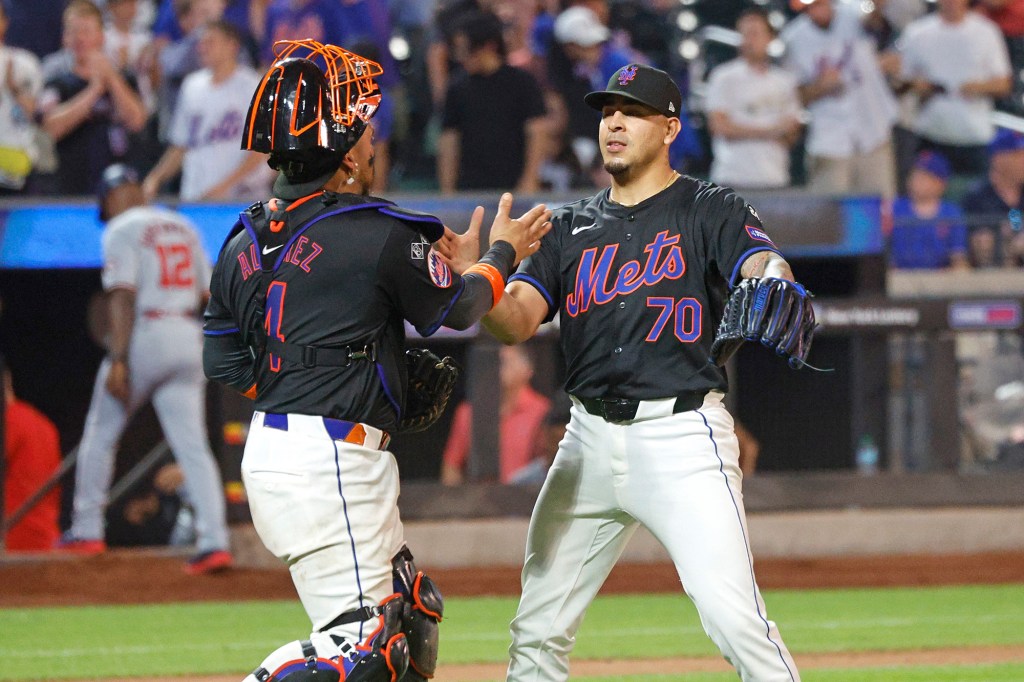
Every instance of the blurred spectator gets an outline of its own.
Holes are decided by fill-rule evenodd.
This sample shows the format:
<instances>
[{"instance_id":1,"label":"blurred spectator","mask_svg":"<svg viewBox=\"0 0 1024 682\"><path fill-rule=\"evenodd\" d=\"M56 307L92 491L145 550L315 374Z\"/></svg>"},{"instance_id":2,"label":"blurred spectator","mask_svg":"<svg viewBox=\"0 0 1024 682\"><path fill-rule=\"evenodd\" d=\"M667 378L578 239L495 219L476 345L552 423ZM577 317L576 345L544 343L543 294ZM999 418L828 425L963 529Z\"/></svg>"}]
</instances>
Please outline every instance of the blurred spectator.
<instances>
[{"instance_id":1,"label":"blurred spectator","mask_svg":"<svg viewBox=\"0 0 1024 682\"><path fill-rule=\"evenodd\" d=\"M800 129L800 103L795 78L789 73L773 65L768 54L768 48L775 35L766 12L760 9L750 9L742 13L736 25L741 37L740 57L717 67L709 75L705 107L712 136L713 156L710 178L714 183L745 189L764 189L787 187L790 182L789 166L790 158L789 148L797 139Z\"/></svg>"},{"instance_id":2,"label":"blurred spectator","mask_svg":"<svg viewBox=\"0 0 1024 682\"><path fill-rule=\"evenodd\" d=\"M188 536L191 530L185 527L193 518L189 510L183 504L182 496L184 483L184 476L179 464L171 462L160 467L143 489L133 494L124 501L111 507L107 512L106 540L109 546L188 545L192 542L178 542L178 535Z\"/></svg>"},{"instance_id":3,"label":"blurred spectator","mask_svg":"<svg viewBox=\"0 0 1024 682\"><path fill-rule=\"evenodd\" d=\"M564 99L558 92L549 89L544 91L545 106L548 113L548 150L545 154L545 160L539 172L542 189L558 192L566 192L570 189L590 185L589 181L571 144L568 133L568 110Z\"/></svg>"},{"instance_id":4,"label":"blurred spectator","mask_svg":"<svg viewBox=\"0 0 1024 682\"><path fill-rule=\"evenodd\" d=\"M5 393L5 423L4 450L5 464L3 517L8 518L42 487L60 467L61 454L57 429L51 420L32 406L18 399L14 393L10 373L5 370L3 376L3 389ZM6 549L10 551L45 551L54 548L59 536L60 488L56 486L6 534Z\"/></svg>"},{"instance_id":5,"label":"blurred spectator","mask_svg":"<svg viewBox=\"0 0 1024 682\"><path fill-rule=\"evenodd\" d=\"M153 38L151 32L138 26L136 19L138 14L138 0L107 0L106 4L108 21L105 28L105 45L107 53L114 62L117 69L132 71L139 77L139 66L144 50Z\"/></svg>"},{"instance_id":6,"label":"blurred spectator","mask_svg":"<svg viewBox=\"0 0 1024 682\"><path fill-rule=\"evenodd\" d=\"M499 349L501 390L499 436L500 479L502 483L513 483L535 459L555 454L541 450L546 443L544 429L545 421L552 402L529 386L535 368L526 350L517 346L504 346ZM456 410L443 456L441 480L444 485L456 485L463 482L465 465L472 441L472 405L463 401Z\"/></svg>"},{"instance_id":7,"label":"blurred spectator","mask_svg":"<svg viewBox=\"0 0 1024 682\"><path fill-rule=\"evenodd\" d=\"M813 0L781 33L786 46L786 66L796 74L801 97L811 116L806 143L809 186L814 191L822 193L867 193L893 197L896 187L894 161L891 137L897 111L895 102L882 73L874 44L866 34L861 23L862 16L858 4L837 4L832 0Z\"/></svg>"},{"instance_id":8,"label":"blurred spectator","mask_svg":"<svg viewBox=\"0 0 1024 682\"><path fill-rule=\"evenodd\" d=\"M439 110L443 107L444 99L450 84L461 72L461 66L456 58L454 45L456 29L462 24L465 18L479 12L482 8L479 0L437 0L437 6L432 24L433 32L427 52L427 70L434 107Z\"/></svg>"},{"instance_id":9,"label":"blurred spectator","mask_svg":"<svg viewBox=\"0 0 1024 682\"><path fill-rule=\"evenodd\" d=\"M530 194L539 190L539 171L544 159L547 131L543 96L535 79L527 72L507 64L505 46L500 20L491 13L479 12L465 18L455 33L456 54L466 73L450 86L446 95L437 163L441 190L446 193L462 190L514 188L517 192Z\"/></svg>"},{"instance_id":10,"label":"blurred spectator","mask_svg":"<svg viewBox=\"0 0 1024 682\"><path fill-rule=\"evenodd\" d=\"M267 7L265 33L261 48L261 59L268 64L274 60L273 43L280 40L313 39L325 44L346 45L346 39L350 34L345 24L347 17L343 10L343 3L339 0L272 0Z\"/></svg>"},{"instance_id":11,"label":"blurred spectator","mask_svg":"<svg viewBox=\"0 0 1024 682\"><path fill-rule=\"evenodd\" d=\"M257 63L259 49L256 38L264 36L267 6L271 0L217 0L222 6L218 12L215 7L209 19L222 18L237 27L244 37L244 45L247 57L245 63ZM165 45L182 39L188 32L182 26L179 20L180 11L175 8L175 4L180 4L180 0L161 0L152 27L155 40L158 44L158 51Z\"/></svg>"},{"instance_id":12,"label":"blurred spectator","mask_svg":"<svg viewBox=\"0 0 1024 682\"><path fill-rule=\"evenodd\" d=\"M33 53L40 59L61 49L61 30L62 14L68 0L4 0L4 5L10 21L10 34L8 42L12 46L23 48Z\"/></svg>"},{"instance_id":13,"label":"blurred spectator","mask_svg":"<svg viewBox=\"0 0 1024 682\"><path fill-rule=\"evenodd\" d=\"M669 16L670 9L678 6L678 2L667 0L620 0L610 6L609 26L619 27L629 38L629 44L635 50L647 56L656 67L669 71L673 63L672 48L674 41L674 27Z\"/></svg>"},{"instance_id":14,"label":"blurred spectator","mask_svg":"<svg viewBox=\"0 0 1024 682\"><path fill-rule=\"evenodd\" d=\"M333 44L352 50L351 46L360 41L368 41L378 45L381 50L379 61L385 69L379 81L382 85L389 86L397 82L397 74L393 60L387 48L391 33L391 23L387 0L269 0L266 11L261 54L262 60L269 64L274 58L273 43L280 40L311 39L327 44Z\"/></svg>"},{"instance_id":15,"label":"blurred spectator","mask_svg":"<svg viewBox=\"0 0 1024 682\"><path fill-rule=\"evenodd\" d=\"M943 200L951 170L950 162L938 152L927 150L919 154L910 173L907 184L909 197L895 200L892 207L893 228L890 237L889 257L892 267L903 269L965 268L969 266L967 255L967 231L961 211L957 205Z\"/></svg>"},{"instance_id":16,"label":"blurred spectator","mask_svg":"<svg viewBox=\"0 0 1024 682\"><path fill-rule=\"evenodd\" d=\"M44 131L55 141L58 160L54 192L65 195L91 194L104 168L128 155L131 134L139 132L146 122L146 110L140 98L135 80L130 74L120 72L104 50L103 15L91 0L71 0L63 14L63 39L65 60L58 54L44 64L45 85L38 101Z\"/></svg>"},{"instance_id":17,"label":"blurred spectator","mask_svg":"<svg viewBox=\"0 0 1024 682\"><path fill-rule=\"evenodd\" d=\"M35 139L37 130L34 120L36 100L42 85L41 67L38 58L27 50L7 46L5 42L9 23L5 4L0 2L0 195L20 192L24 187L37 153Z\"/></svg>"},{"instance_id":18,"label":"blurred spectator","mask_svg":"<svg viewBox=\"0 0 1024 682\"><path fill-rule=\"evenodd\" d=\"M1024 81L1018 76L1024 67L1024 0L979 0L974 9L995 23L1003 34L1008 52L1012 73L1019 74L1012 81L1012 92L1009 97L997 102L997 107L1019 114L1024 112Z\"/></svg>"},{"instance_id":19,"label":"blurred spectator","mask_svg":"<svg viewBox=\"0 0 1024 682\"><path fill-rule=\"evenodd\" d=\"M899 34L914 20L923 15L928 9L929 4L928 0L884 0L873 4L878 8L888 24Z\"/></svg>"},{"instance_id":20,"label":"blurred spectator","mask_svg":"<svg viewBox=\"0 0 1024 682\"><path fill-rule=\"evenodd\" d=\"M156 107L156 97L153 87L153 77L152 62L149 51L153 40L153 32L139 24L139 0L107 0L106 8L108 20L105 29L105 41L106 51L118 70L132 74L136 78L141 96L148 112L152 113Z\"/></svg>"},{"instance_id":21,"label":"blurred spectator","mask_svg":"<svg viewBox=\"0 0 1024 682\"><path fill-rule=\"evenodd\" d=\"M180 197L183 201L211 199L233 199L269 195L272 172L266 164L264 155L240 150L239 142L249 101L259 82L261 76L250 67L238 64L238 59L244 38L236 27L223 19L207 24L202 31L198 46L200 60L204 68L187 76L183 83L169 133L169 145L158 163L146 177L143 186L147 200L151 200L166 182L181 172Z\"/></svg>"},{"instance_id":22,"label":"blurred spectator","mask_svg":"<svg viewBox=\"0 0 1024 682\"><path fill-rule=\"evenodd\" d=\"M538 444L537 456L526 466L520 469L510 481L512 485L540 485L544 482L548 470L553 462L559 444L565 435L568 423L571 417L572 402L565 393L554 401L543 421L540 438Z\"/></svg>"},{"instance_id":23,"label":"blurred spectator","mask_svg":"<svg viewBox=\"0 0 1024 682\"><path fill-rule=\"evenodd\" d=\"M989 147L989 165L987 178L965 196L961 204L969 220L969 257L972 266L980 268L1008 265L1020 266L1024 257L1024 240L1021 229L1021 216L1024 209L1024 134L1000 127Z\"/></svg>"},{"instance_id":24,"label":"blurred spectator","mask_svg":"<svg viewBox=\"0 0 1024 682\"><path fill-rule=\"evenodd\" d=\"M554 41L548 50L547 67L548 78L552 86L563 95L568 112L568 132L573 149L583 167L590 167L600 156L594 132L600 120L599 114L584 103L586 93L604 89L610 77L621 67L631 62L647 63L646 58L620 48L610 41L611 32L594 11L586 6L578 5L569 8L558 15L554 22L553 35Z\"/></svg>"},{"instance_id":25,"label":"blurred spectator","mask_svg":"<svg viewBox=\"0 0 1024 682\"><path fill-rule=\"evenodd\" d=\"M997 333L989 332L970 334L967 346L958 337L958 358L961 363L960 388L964 438L971 467L986 471L1019 470L1024 467L1024 355L1019 334L1011 332Z\"/></svg>"},{"instance_id":26,"label":"blurred spectator","mask_svg":"<svg viewBox=\"0 0 1024 682\"><path fill-rule=\"evenodd\" d=\"M863 19L864 30L873 40L877 51L882 54L894 46L897 30L884 11L887 2L883 0L879 2L872 2L873 6Z\"/></svg>"},{"instance_id":27,"label":"blurred spectator","mask_svg":"<svg viewBox=\"0 0 1024 682\"><path fill-rule=\"evenodd\" d=\"M979 0L976 7L976 11L995 23L1006 38L1019 38L1024 37L1024 0Z\"/></svg>"},{"instance_id":28,"label":"blurred spectator","mask_svg":"<svg viewBox=\"0 0 1024 682\"><path fill-rule=\"evenodd\" d=\"M983 174L986 164L986 145L991 141L994 131L990 118L994 100L1011 92L1011 71L1006 47L997 27L989 20L969 9L970 0L938 0L938 11L911 23L901 37L902 73L918 98L918 111L912 127L925 147L937 150L948 156L956 173Z\"/></svg>"},{"instance_id":29,"label":"blurred spectator","mask_svg":"<svg viewBox=\"0 0 1024 682\"><path fill-rule=\"evenodd\" d=\"M180 37L171 40L157 36L152 49L156 51L155 66L159 82L157 106L161 139L166 138L184 79L193 72L202 68L198 45L203 27L223 17L226 0L175 0L174 7L181 31Z\"/></svg>"}]
</instances>

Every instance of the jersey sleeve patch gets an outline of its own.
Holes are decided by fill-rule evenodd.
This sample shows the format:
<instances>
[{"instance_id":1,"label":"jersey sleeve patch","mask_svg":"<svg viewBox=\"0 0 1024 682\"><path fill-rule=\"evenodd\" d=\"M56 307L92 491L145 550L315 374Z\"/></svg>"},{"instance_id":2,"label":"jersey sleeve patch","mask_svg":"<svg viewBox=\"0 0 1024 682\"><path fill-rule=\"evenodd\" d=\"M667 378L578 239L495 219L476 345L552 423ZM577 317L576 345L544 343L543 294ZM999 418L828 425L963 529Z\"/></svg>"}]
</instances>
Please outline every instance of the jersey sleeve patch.
<instances>
[{"instance_id":1,"label":"jersey sleeve patch","mask_svg":"<svg viewBox=\"0 0 1024 682\"><path fill-rule=\"evenodd\" d=\"M775 246L771 239L763 229L752 225L745 225L746 233L754 240L765 242L773 246Z\"/></svg>"},{"instance_id":2,"label":"jersey sleeve patch","mask_svg":"<svg viewBox=\"0 0 1024 682\"><path fill-rule=\"evenodd\" d=\"M427 260L429 275L433 284L439 288L448 288L452 283L452 274L449 268L437 252L431 249L428 254Z\"/></svg>"},{"instance_id":3,"label":"jersey sleeve patch","mask_svg":"<svg viewBox=\"0 0 1024 682\"><path fill-rule=\"evenodd\" d=\"M413 260L424 260L430 248L430 243L424 238L420 237L418 241L411 242L410 249L410 258Z\"/></svg>"}]
</instances>

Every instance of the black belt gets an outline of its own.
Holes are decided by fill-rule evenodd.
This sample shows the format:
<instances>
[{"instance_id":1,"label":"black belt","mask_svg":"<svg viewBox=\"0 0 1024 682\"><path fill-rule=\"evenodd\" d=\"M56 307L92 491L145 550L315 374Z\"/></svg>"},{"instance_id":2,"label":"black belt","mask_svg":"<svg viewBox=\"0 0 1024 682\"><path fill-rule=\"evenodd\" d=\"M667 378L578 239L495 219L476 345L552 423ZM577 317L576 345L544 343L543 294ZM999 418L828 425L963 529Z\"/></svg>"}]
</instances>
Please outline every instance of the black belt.
<instances>
[{"instance_id":1,"label":"black belt","mask_svg":"<svg viewBox=\"0 0 1024 682\"><path fill-rule=\"evenodd\" d=\"M641 400L624 398L585 398L577 397L585 410L592 415L599 416L612 423L627 422L635 419ZM672 408L672 414L693 410L701 406L708 391L690 391L677 396Z\"/></svg>"},{"instance_id":2,"label":"black belt","mask_svg":"<svg viewBox=\"0 0 1024 682\"><path fill-rule=\"evenodd\" d=\"M376 359L376 344L370 343L361 348L349 346L341 347L330 347L304 346L285 342L272 338L266 338L266 350L271 353L291 362L302 365L307 368L318 366L346 367L351 365L354 360L367 360L373 363Z\"/></svg>"}]
</instances>

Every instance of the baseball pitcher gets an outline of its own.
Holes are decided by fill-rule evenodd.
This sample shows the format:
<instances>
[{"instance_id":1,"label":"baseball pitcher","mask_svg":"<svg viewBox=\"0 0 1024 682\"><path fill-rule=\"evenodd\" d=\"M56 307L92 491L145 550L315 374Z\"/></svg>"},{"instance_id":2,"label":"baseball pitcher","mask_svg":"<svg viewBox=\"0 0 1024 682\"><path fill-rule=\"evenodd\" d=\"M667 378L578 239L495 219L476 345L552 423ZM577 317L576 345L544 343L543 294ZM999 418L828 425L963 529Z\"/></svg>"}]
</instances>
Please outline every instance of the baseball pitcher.
<instances>
[{"instance_id":1,"label":"baseball pitcher","mask_svg":"<svg viewBox=\"0 0 1024 682\"><path fill-rule=\"evenodd\" d=\"M709 636L746 682L799 681L798 671L774 623L768 617L755 580L742 499L738 444L732 418L722 403L728 382L721 366L739 344L752 339L770 347L797 367L803 364L814 328L813 309L752 207L731 191L676 173L668 163L668 149L680 129L681 94L665 72L636 64L620 68L603 91L588 94L586 102L600 111L599 142L612 187L554 212L552 229L537 252L511 278L504 297L483 322L504 343L518 343L533 335L541 323L559 316L561 343L567 366L566 388L572 399L571 418L533 512L528 535L520 605L513 623L508 681L560 681L569 678L569 656L585 612L637 527L642 523L667 550ZM474 237L449 235L438 248L460 269L461 248ZM730 298L726 290L743 280Z\"/></svg>"}]
</instances>

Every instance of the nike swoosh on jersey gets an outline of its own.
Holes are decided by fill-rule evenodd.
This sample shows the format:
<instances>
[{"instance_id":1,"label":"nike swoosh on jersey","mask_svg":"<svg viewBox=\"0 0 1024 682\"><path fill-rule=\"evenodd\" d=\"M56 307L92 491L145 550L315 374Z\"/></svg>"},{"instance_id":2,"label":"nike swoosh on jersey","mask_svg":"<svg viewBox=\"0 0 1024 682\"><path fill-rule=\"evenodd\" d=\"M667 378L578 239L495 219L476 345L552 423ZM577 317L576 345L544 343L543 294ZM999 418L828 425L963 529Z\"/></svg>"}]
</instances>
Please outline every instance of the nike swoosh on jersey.
<instances>
[{"instance_id":1,"label":"nike swoosh on jersey","mask_svg":"<svg viewBox=\"0 0 1024 682\"><path fill-rule=\"evenodd\" d=\"M283 245L278 245L278 246L271 248L264 246L262 250L262 255L267 255L283 247Z\"/></svg>"},{"instance_id":2,"label":"nike swoosh on jersey","mask_svg":"<svg viewBox=\"0 0 1024 682\"><path fill-rule=\"evenodd\" d=\"M600 227L598 224L594 223L594 224L582 226L578 226L572 229L571 234L576 235L581 232L588 230L593 229Z\"/></svg>"}]
</instances>

